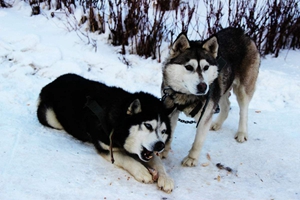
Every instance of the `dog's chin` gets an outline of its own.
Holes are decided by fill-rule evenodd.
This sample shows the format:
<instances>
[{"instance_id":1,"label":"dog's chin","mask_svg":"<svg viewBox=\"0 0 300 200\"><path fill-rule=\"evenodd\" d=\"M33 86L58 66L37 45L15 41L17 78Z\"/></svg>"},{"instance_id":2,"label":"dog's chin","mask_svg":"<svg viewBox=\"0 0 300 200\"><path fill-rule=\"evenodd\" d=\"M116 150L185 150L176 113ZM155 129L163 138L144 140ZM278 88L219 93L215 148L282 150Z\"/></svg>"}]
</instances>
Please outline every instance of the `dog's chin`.
<instances>
[{"instance_id":1,"label":"dog's chin","mask_svg":"<svg viewBox=\"0 0 300 200\"><path fill-rule=\"evenodd\" d=\"M202 96L207 94L207 91L203 92L200 92L196 91L198 92L194 92L188 91L190 92L187 92L184 94L198 96Z\"/></svg>"},{"instance_id":2,"label":"dog's chin","mask_svg":"<svg viewBox=\"0 0 300 200\"><path fill-rule=\"evenodd\" d=\"M203 92L198 92L195 94L194 95L198 96L202 96L207 94L207 91Z\"/></svg>"},{"instance_id":3,"label":"dog's chin","mask_svg":"<svg viewBox=\"0 0 300 200\"><path fill-rule=\"evenodd\" d=\"M208 92L208 88L207 90L203 92L201 91L202 92L195 90L192 91L188 90L182 91L182 93L189 95L202 96L207 94Z\"/></svg>"},{"instance_id":4,"label":"dog's chin","mask_svg":"<svg viewBox=\"0 0 300 200\"><path fill-rule=\"evenodd\" d=\"M208 88L204 91L197 91L194 93L193 94L197 96L202 96L207 94L209 90L209 88Z\"/></svg>"}]
</instances>

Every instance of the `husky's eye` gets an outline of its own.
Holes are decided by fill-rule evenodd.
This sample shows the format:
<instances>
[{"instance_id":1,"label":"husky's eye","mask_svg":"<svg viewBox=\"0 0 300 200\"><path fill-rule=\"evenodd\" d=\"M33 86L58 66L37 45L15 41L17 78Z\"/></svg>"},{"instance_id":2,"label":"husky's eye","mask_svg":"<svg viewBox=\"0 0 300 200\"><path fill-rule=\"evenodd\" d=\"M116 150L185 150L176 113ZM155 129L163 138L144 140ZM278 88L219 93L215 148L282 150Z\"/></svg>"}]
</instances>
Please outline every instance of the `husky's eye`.
<instances>
[{"instance_id":1,"label":"husky's eye","mask_svg":"<svg viewBox=\"0 0 300 200\"><path fill-rule=\"evenodd\" d=\"M150 131L152 131L153 130L152 125L148 123L144 123L144 126Z\"/></svg>"},{"instance_id":2,"label":"husky's eye","mask_svg":"<svg viewBox=\"0 0 300 200\"><path fill-rule=\"evenodd\" d=\"M166 134L167 130L165 129L161 131L162 134Z\"/></svg>"},{"instance_id":3,"label":"husky's eye","mask_svg":"<svg viewBox=\"0 0 300 200\"><path fill-rule=\"evenodd\" d=\"M194 69L191 65L187 65L185 66L186 70L191 71L195 70Z\"/></svg>"},{"instance_id":4,"label":"husky's eye","mask_svg":"<svg viewBox=\"0 0 300 200\"><path fill-rule=\"evenodd\" d=\"M209 69L209 65L205 65L203 69L205 71Z\"/></svg>"}]
</instances>

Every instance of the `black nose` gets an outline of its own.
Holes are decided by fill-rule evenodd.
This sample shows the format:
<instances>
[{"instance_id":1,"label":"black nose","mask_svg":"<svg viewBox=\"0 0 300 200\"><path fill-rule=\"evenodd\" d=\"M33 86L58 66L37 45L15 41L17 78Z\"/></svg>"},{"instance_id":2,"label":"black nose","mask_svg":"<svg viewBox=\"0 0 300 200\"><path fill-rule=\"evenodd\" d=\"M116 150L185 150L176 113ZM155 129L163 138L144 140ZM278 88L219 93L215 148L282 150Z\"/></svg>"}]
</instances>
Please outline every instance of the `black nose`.
<instances>
[{"instance_id":1,"label":"black nose","mask_svg":"<svg viewBox=\"0 0 300 200\"><path fill-rule=\"evenodd\" d=\"M163 150L165 146L165 144L164 143L160 141L161 142L157 142L154 147L154 151L158 151L159 152Z\"/></svg>"},{"instance_id":2,"label":"black nose","mask_svg":"<svg viewBox=\"0 0 300 200\"><path fill-rule=\"evenodd\" d=\"M199 93L204 93L205 92L207 88L207 84L202 82L203 83L201 83L197 85L197 89Z\"/></svg>"}]
</instances>

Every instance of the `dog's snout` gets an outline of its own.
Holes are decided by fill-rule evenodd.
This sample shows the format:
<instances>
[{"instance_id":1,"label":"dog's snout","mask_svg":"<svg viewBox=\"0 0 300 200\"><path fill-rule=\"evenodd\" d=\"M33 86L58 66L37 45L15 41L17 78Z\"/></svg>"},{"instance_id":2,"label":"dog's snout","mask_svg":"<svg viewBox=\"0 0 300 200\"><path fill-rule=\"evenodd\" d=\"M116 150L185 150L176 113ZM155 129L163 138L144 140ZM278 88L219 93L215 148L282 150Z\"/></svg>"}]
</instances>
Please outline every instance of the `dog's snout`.
<instances>
[{"instance_id":1,"label":"dog's snout","mask_svg":"<svg viewBox=\"0 0 300 200\"><path fill-rule=\"evenodd\" d=\"M162 142L160 141L156 143L154 147L154 151L158 151L159 152L163 150L165 146L166 145Z\"/></svg>"},{"instance_id":2,"label":"dog's snout","mask_svg":"<svg viewBox=\"0 0 300 200\"><path fill-rule=\"evenodd\" d=\"M198 84L197 87L198 93L205 93L207 89L207 84L202 82L203 83Z\"/></svg>"}]
</instances>

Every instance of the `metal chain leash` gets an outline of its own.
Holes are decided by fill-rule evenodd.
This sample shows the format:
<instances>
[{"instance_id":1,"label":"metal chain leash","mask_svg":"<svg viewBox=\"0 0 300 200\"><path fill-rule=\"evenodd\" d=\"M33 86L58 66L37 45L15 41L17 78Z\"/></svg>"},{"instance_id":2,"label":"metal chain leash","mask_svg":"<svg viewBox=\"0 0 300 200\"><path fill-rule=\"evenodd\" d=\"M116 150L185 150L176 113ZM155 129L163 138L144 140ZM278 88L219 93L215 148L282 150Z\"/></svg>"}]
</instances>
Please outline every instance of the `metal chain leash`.
<instances>
[{"instance_id":1,"label":"metal chain leash","mask_svg":"<svg viewBox=\"0 0 300 200\"><path fill-rule=\"evenodd\" d=\"M189 124L193 124L197 122L193 120L187 121L189 120L185 120L178 118L178 121L182 123ZM220 112L220 110L219 105L215 110L214 114L216 114Z\"/></svg>"},{"instance_id":2,"label":"metal chain leash","mask_svg":"<svg viewBox=\"0 0 300 200\"><path fill-rule=\"evenodd\" d=\"M179 118L178 117L178 121L182 123L189 124L193 124L197 122L193 120L187 121L189 120L183 120Z\"/></svg>"}]
</instances>

